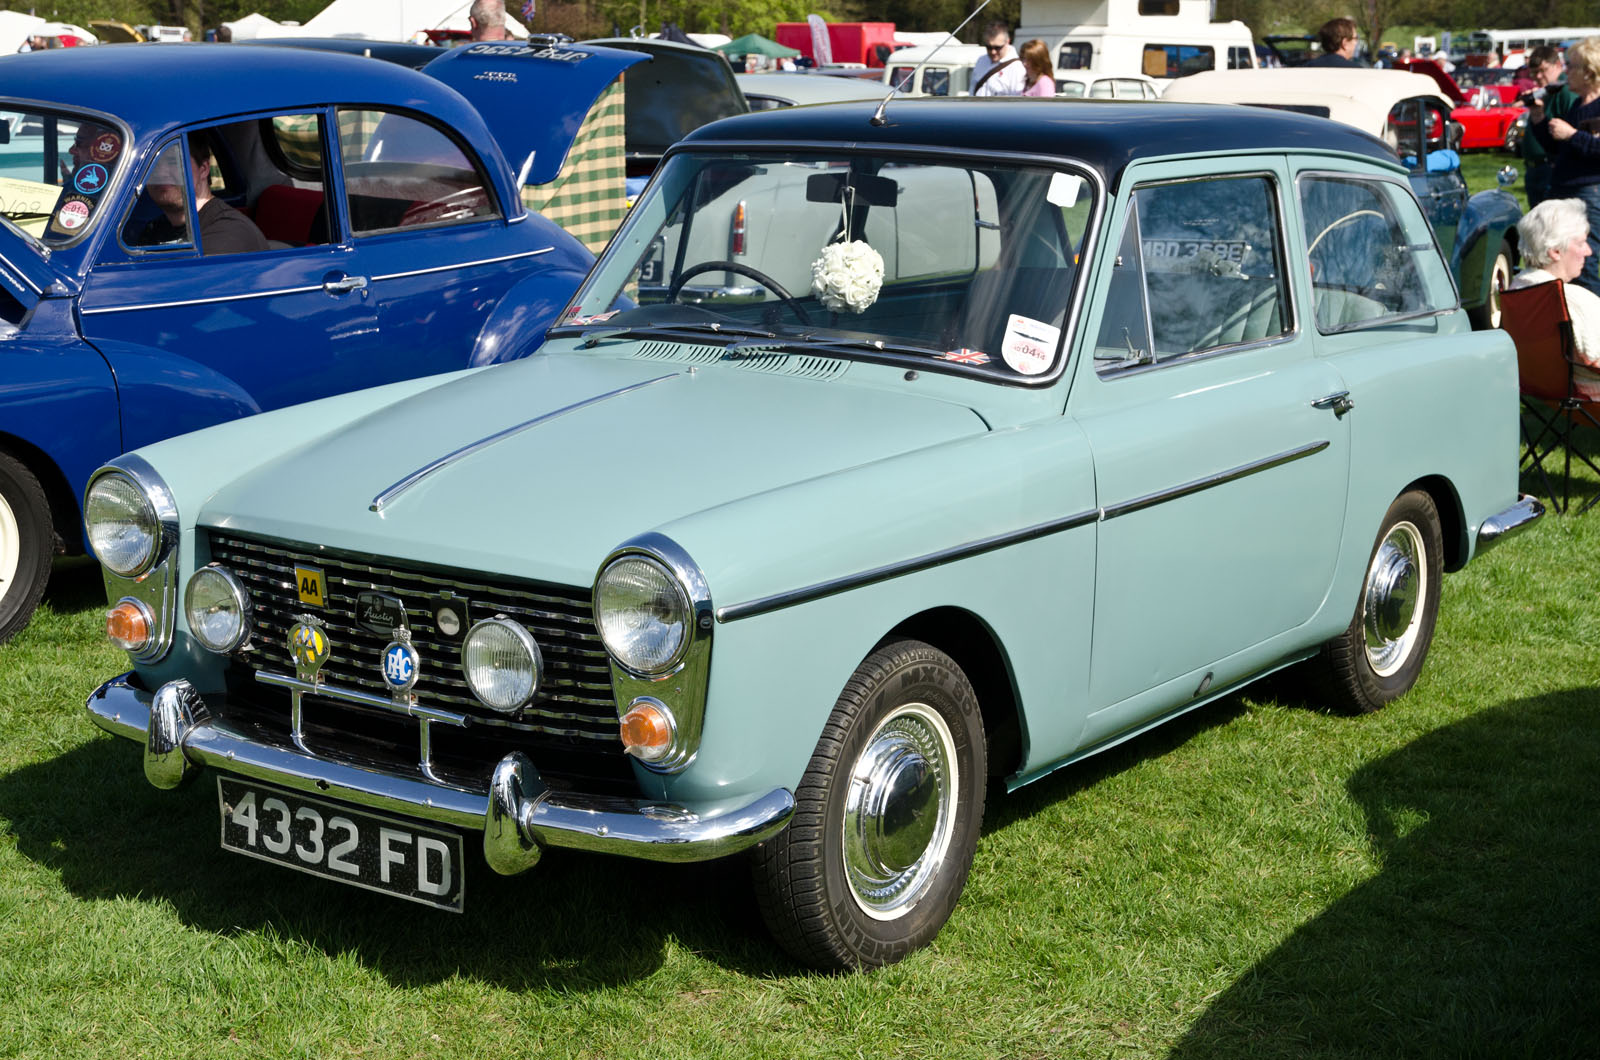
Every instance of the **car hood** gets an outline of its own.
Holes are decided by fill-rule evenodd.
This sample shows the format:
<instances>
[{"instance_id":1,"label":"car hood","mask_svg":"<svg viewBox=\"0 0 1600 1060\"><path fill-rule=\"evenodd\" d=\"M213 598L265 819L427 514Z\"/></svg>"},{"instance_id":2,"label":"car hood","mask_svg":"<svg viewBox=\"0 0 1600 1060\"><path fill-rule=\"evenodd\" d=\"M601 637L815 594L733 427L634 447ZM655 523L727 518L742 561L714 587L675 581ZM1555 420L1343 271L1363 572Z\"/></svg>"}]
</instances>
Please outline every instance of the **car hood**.
<instances>
[{"instance_id":1,"label":"car hood","mask_svg":"<svg viewBox=\"0 0 1600 1060\"><path fill-rule=\"evenodd\" d=\"M27 237L5 224L0 224L0 287L19 302L25 311L32 309L45 294L72 294L77 288L76 279L67 270L54 267L51 263L43 259Z\"/></svg>"},{"instance_id":2,"label":"car hood","mask_svg":"<svg viewBox=\"0 0 1600 1060\"><path fill-rule=\"evenodd\" d=\"M538 185L555 179L587 114L604 90L627 68L648 59L638 52L573 44L531 46L521 42L482 42L449 50L422 71L458 91L482 114L513 172L521 175L528 166L524 183Z\"/></svg>"},{"instance_id":3,"label":"car hood","mask_svg":"<svg viewBox=\"0 0 1600 1060\"><path fill-rule=\"evenodd\" d=\"M197 522L217 529L450 567L504 573L564 584L589 585L603 557L623 541L688 515L806 480L988 430L976 412L963 404L845 381L796 377L731 364L687 365L639 359L556 353L489 368L384 407L308 444L290 448L221 488L201 507ZM409 487L390 489L416 475Z\"/></svg>"}]
</instances>

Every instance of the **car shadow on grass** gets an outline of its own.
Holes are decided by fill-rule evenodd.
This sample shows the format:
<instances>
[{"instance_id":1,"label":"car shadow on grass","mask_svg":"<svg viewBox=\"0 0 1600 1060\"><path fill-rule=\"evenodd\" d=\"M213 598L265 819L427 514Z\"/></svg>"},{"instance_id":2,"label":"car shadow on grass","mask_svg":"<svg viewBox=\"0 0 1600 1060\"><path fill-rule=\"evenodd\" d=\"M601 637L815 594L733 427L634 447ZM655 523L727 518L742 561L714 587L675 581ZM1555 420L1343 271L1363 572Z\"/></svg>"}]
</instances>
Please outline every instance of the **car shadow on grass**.
<instances>
[{"instance_id":1,"label":"car shadow on grass","mask_svg":"<svg viewBox=\"0 0 1600 1060\"><path fill-rule=\"evenodd\" d=\"M210 772L176 793L154 789L143 776L139 747L123 739L97 738L55 758L0 776L0 818L8 821L20 853L57 874L65 888L82 901L128 898L165 903L192 929L228 936L269 929L331 955L350 953L398 986L428 985L462 975L509 989L592 989L646 978L661 967L671 947L694 951L725 967L759 977L796 968L766 936L747 883L745 862L737 857L704 864L671 865L552 850L533 870L513 878L489 870L471 836L467 836L466 914L446 913L262 863L220 849L216 780Z\"/></svg>"},{"instance_id":2,"label":"car shadow on grass","mask_svg":"<svg viewBox=\"0 0 1600 1060\"><path fill-rule=\"evenodd\" d=\"M106 604L106 589L102 570L94 558L83 556L55 558L43 599L56 613L68 613Z\"/></svg>"},{"instance_id":3,"label":"car shadow on grass","mask_svg":"<svg viewBox=\"0 0 1600 1060\"><path fill-rule=\"evenodd\" d=\"M1525 1057L1592 1056L1600 1045L1600 690L1586 687L1511 702L1433 732L1355 772L1346 786L1366 814L1369 837L1383 868L1293 934L1216 999L1170 1055L1175 1060L1209 1057Z\"/></svg>"}]
</instances>

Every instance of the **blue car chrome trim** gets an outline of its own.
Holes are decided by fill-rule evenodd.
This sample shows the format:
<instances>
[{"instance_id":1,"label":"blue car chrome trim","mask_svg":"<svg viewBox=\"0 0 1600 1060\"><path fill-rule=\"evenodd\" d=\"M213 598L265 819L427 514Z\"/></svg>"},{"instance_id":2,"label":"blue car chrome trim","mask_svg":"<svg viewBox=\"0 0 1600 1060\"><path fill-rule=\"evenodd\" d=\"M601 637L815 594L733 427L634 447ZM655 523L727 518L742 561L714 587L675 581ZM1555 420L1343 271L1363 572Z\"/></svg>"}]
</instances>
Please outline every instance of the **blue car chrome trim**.
<instances>
[{"instance_id":1,"label":"blue car chrome trim","mask_svg":"<svg viewBox=\"0 0 1600 1060\"><path fill-rule=\"evenodd\" d=\"M320 291L324 289L322 284L210 297L148 303L139 303L94 307L84 307L80 304L80 315L91 315L115 312L126 312L180 307L238 301L282 296Z\"/></svg>"},{"instance_id":2,"label":"blue car chrome trim","mask_svg":"<svg viewBox=\"0 0 1600 1060\"><path fill-rule=\"evenodd\" d=\"M807 602L987 552L992 550L1124 515L1236 480L1323 451L1330 443L1324 440L1111 506L1096 509L997 535L802 588L720 608L716 613L719 622L730 622Z\"/></svg>"},{"instance_id":3,"label":"blue car chrome trim","mask_svg":"<svg viewBox=\"0 0 1600 1060\"><path fill-rule=\"evenodd\" d=\"M460 448L411 473L376 495L369 506L370 511L381 514L384 508L401 494L429 475L471 454L531 428L594 404L674 378L678 373L671 373L610 391L541 415L508 428Z\"/></svg>"},{"instance_id":4,"label":"blue car chrome trim","mask_svg":"<svg viewBox=\"0 0 1600 1060\"><path fill-rule=\"evenodd\" d=\"M0 263L5 266L6 270L4 274L8 280L17 281L35 294L42 294L43 290L32 282L24 271L20 269L8 258L0 253Z\"/></svg>"},{"instance_id":5,"label":"blue car chrome trim","mask_svg":"<svg viewBox=\"0 0 1600 1060\"><path fill-rule=\"evenodd\" d=\"M402 272L383 274L372 277L373 282L458 270L539 256L554 251L553 245L539 249L491 258L457 264L444 265Z\"/></svg>"},{"instance_id":6,"label":"blue car chrome trim","mask_svg":"<svg viewBox=\"0 0 1600 1060\"><path fill-rule=\"evenodd\" d=\"M329 760L263 739L259 732L236 729L207 710L204 699L184 680L167 683L154 693L136 687L125 673L103 684L87 698L86 707L92 721L109 733L144 744L158 781L181 784L205 767L369 809L384 811L482 833L486 860L500 873L532 868L542 848L552 846L671 862L705 861L745 849L781 831L795 811L793 794L778 787L744 804L703 815L683 805L626 797L549 790L525 755L509 753L493 772L491 789L482 793L450 785L388 774L358 765Z\"/></svg>"},{"instance_id":7,"label":"blue car chrome trim","mask_svg":"<svg viewBox=\"0 0 1600 1060\"><path fill-rule=\"evenodd\" d=\"M1487 550L1520 532L1542 518L1546 510L1545 505L1534 496L1522 494L1516 504L1484 520L1477 533L1476 554L1481 555Z\"/></svg>"}]
</instances>

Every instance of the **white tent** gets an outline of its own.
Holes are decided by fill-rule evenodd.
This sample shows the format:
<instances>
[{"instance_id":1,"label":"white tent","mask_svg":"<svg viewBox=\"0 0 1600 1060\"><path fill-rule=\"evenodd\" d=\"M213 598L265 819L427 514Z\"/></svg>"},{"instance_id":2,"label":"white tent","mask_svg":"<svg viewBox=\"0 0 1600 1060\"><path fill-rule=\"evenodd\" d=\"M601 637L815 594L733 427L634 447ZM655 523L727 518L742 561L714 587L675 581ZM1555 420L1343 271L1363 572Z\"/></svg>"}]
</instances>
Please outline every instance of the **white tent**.
<instances>
[{"instance_id":1,"label":"white tent","mask_svg":"<svg viewBox=\"0 0 1600 1060\"><path fill-rule=\"evenodd\" d=\"M468 13L471 0L335 0L303 25L282 25L255 13L230 25L236 41L263 37L333 37L405 42L415 40L424 29L469 29ZM526 29L509 15L506 20L508 32L526 37Z\"/></svg>"}]
</instances>

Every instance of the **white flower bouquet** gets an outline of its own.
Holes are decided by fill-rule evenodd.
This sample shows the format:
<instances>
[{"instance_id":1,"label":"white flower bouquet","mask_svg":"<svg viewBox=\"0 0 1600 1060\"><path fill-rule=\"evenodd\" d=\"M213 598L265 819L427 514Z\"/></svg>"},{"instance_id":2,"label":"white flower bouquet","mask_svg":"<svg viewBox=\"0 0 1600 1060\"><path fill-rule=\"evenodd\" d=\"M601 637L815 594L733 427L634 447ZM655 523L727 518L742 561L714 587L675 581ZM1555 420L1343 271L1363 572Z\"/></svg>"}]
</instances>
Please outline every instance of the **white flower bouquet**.
<instances>
[{"instance_id":1,"label":"white flower bouquet","mask_svg":"<svg viewBox=\"0 0 1600 1060\"><path fill-rule=\"evenodd\" d=\"M881 288L885 265L880 254L866 242L857 240L830 244L824 247L820 256L812 265L812 290L824 307L836 312L844 309L859 315L876 302Z\"/></svg>"}]
</instances>

